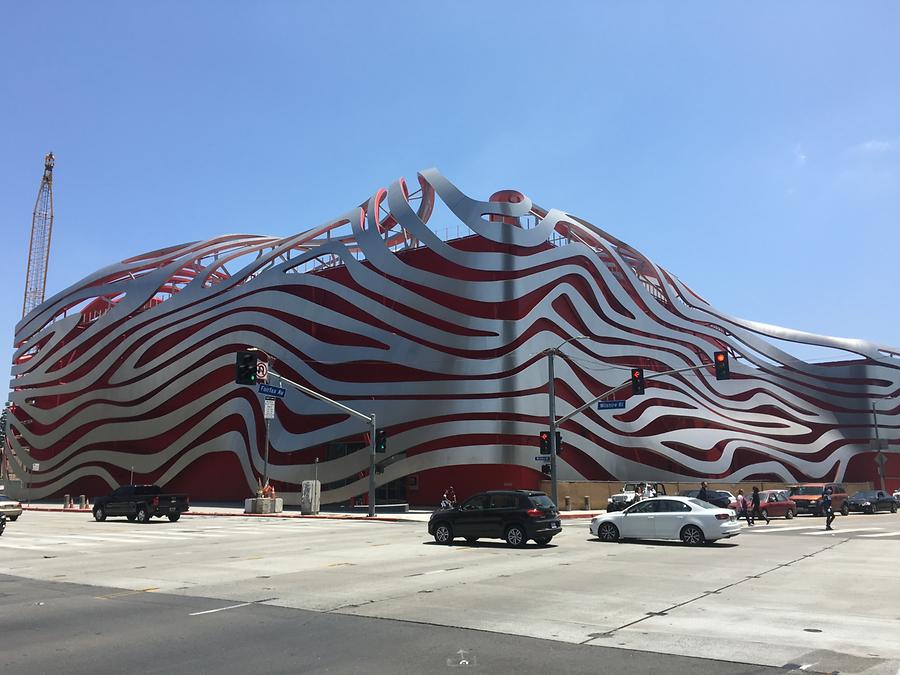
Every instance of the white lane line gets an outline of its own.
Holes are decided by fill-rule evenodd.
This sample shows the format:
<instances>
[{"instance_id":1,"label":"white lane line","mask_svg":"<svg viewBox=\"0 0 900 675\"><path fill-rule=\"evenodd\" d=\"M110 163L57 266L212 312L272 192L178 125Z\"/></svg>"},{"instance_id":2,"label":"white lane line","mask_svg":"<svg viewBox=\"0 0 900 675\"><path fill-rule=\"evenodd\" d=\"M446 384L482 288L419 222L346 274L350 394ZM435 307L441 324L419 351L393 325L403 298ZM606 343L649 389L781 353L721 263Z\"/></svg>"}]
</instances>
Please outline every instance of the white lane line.
<instances>
[{"instance_id":1,"label":"white lane line","mask_svg":"<svg viewBox=\"0 0 900 675\"><path fill-rule=\"evenodd\" d=\"M822 530L815 532L804 532L803 535L820 536L831 534L838 535L855 532L878 531L882 528L871 528L838 528L831 530Z\"/></svg>"},{"instance_id":2,"label":"white lane line","mask_svg":"<svg viewBox=\"0 0 900 675\"><path fill-rule=\"evenodd\" d=\"M214 613L242 607L254 604L250 602L246 602L248 603L243 603L210 610L202 611L188 614L190 616L196 616Z\"/></svg>"},{"instance_id":3,"label":"white lane line","mask_svg":"<svg viewBox=\"0 0 900 675\"><path fill-rule=\"evenodd\" d=\"M814 529L819 529L824 526L820 523L819 525L807 526L791 526L769 527L761 525L756 525L751 528L747 526L744 527L742 531L746 531L748 530L760 533L767 533L785 531L794 531Z\"/></svg>"},{"instance_id":4,"label":"white lane line","mask_svg":"<svg viewBox=\"0 0 900 675\"><path fill-rule=\"evenodd\" d=\"M900 536L900 532L881 532L883 533L870 534L866 534L860 535L860 537L871 538L889 537L896 536Z\"/></svg>"}]
</instances>

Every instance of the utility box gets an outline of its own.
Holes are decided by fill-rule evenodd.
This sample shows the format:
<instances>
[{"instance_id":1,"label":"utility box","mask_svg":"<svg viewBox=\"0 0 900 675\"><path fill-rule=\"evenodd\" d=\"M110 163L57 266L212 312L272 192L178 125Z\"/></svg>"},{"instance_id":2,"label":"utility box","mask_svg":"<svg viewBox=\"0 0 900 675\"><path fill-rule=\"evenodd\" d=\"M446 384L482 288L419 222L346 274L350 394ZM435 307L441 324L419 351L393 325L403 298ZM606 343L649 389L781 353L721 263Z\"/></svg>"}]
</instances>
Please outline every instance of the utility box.
<instances>
[{"instance_id":1,"label":"utility box","mask_svg":"<svg viewBox=\"0 0 900 675\"><path fill-rule=\"evenodd\" d=\"M301 513L305 515L314 515L319 513L320 509L320 502L321 482L317 480L302 481L301 488L301 500L300 498Z\"/></svg>"}]
</instances>

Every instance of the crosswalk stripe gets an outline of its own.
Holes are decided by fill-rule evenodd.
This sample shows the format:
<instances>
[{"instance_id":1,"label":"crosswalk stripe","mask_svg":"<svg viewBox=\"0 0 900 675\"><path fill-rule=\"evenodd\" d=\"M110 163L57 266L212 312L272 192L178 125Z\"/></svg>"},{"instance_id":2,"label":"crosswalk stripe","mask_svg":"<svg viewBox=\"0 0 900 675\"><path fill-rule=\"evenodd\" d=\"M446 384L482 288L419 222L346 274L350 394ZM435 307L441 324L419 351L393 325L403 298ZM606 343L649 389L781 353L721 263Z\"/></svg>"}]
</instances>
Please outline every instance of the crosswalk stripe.
<instances>
[{"instance_id":1,"label":"crosswalk stripe","mask_svg":"<svg viewBox=\"0 0 900 675\"><path fill-rule=\"evenodd\" d=\"M900 531L895 531L893 532L886 532L870 534L866 534L860 535L860 537L871 538L889 537L896 536L900 537Z\"/></svg>"},{"instance_id":2,"label":"crosswalk stripe","mask_svg":"<svg viewBox=\"0 0 900 675\"><path fill-rule=\"evenodd\" d=\"M873 528L851 528L843 529L845 528L830 530L822 530L815 532L804 532L803 535L820 536L830 534L837 534L837 535L855 532L876 531L880 530L882 528Z\"/></svg>"},{"instance_id":3,"label":"crosswalk stripe","mask_svg":"<svg viewBox=\"0 0 900 675\"><path fill-rule=\"evenodd\" d=\"M753 532L766 533L788 531L794 531L814 529L818 529L822 528L822 524L810 526L786 526L776 527L754 526L752 530ZM743 531L747 531L749 528L745 526Z\"/></svg>"}]
</instances>

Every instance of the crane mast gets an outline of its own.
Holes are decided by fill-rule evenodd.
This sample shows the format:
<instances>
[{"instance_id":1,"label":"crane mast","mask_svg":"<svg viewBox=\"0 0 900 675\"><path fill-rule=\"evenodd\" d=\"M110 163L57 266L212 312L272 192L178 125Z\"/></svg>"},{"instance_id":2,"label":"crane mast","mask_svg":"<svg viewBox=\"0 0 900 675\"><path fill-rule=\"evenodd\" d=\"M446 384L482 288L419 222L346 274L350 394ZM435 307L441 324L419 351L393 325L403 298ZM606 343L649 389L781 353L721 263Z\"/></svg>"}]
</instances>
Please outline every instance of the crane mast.
<instances>
[{"instance_id":1,"label":"crane mast","mask_svg":"<svg viewBox=\"0 0 900 675\"><path fill-rule=\"evenodd\" d=\"M44 171L34 208L23 304L23 317L44 300L53 219L52 174L55 161L52 151L46 155Z\"/></svg>"}]
</instances>

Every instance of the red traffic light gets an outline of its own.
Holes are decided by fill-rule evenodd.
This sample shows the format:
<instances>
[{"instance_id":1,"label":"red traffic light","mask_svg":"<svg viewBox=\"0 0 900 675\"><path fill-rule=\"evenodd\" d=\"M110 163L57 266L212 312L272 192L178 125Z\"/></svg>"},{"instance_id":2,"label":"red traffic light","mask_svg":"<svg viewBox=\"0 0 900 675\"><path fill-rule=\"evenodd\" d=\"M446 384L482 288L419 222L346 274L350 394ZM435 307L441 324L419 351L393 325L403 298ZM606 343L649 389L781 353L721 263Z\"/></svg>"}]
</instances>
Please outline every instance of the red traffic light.
<instances>
[{"instance_id":1,"label":"red traffic light","mask_svg":"<svg viewBox=\"0 0 900 675\"><path fill-rule=\"evenodd\" d=\"M726 380L730 379L730 370L728 356L727 352L723 351L714 352L714 359L715 371L717 380Z\"/></svg>"},{"instance_id":2,"label":"red traffic light","mask_svg":"<svg viewBox=\"0 0 900 675\"><path fill-rule=\"evenodd\" d=\"M633 394L638 395L644 394L645 389L643 369L639 368L635 368L631 370L631 381Z\"/></svg>"}]
</instances>

